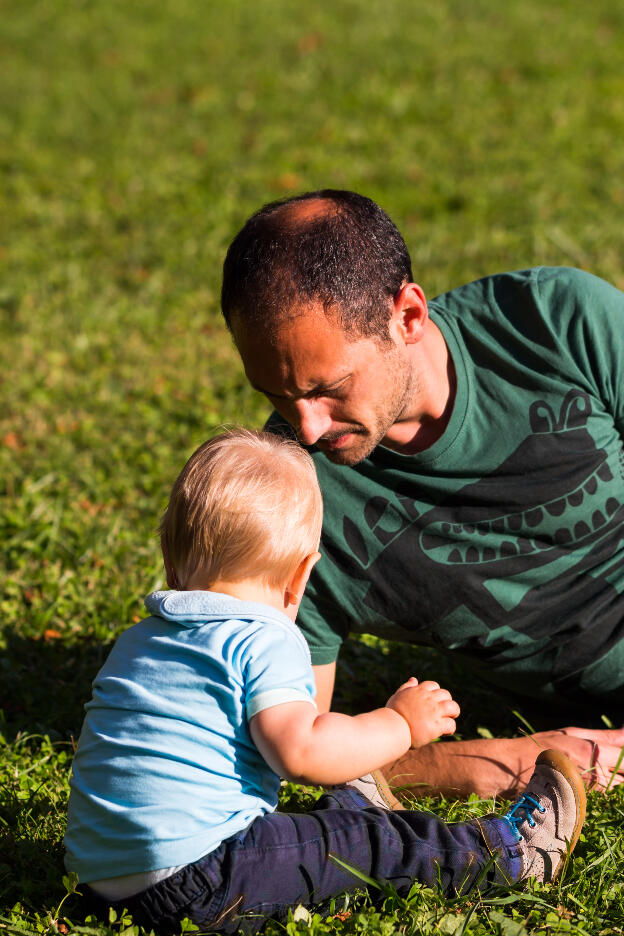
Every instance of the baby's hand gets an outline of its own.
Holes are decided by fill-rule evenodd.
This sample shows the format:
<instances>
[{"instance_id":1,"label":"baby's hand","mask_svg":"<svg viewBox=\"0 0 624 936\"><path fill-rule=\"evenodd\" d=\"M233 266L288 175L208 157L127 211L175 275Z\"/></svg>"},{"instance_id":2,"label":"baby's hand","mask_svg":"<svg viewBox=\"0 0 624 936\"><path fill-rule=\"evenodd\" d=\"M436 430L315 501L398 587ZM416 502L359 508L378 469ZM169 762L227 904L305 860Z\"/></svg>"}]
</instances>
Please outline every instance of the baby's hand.
<instances>
[{"instance_id":1,"label":"baby's hand","mask_svg":"<svg viewBox=\"0 0 624 936\"><path fill-rule=\"evenodd\" d=\"M412 747L419 747L432 741L441 735L452 734L456 731L455 719L460 713L460 708L447 690L441 688L437 682L427 681L419 684L415 677L411 677L395 692L386 705L400 714L407 722L410 728Z\"/></svg>"}]
</instances>

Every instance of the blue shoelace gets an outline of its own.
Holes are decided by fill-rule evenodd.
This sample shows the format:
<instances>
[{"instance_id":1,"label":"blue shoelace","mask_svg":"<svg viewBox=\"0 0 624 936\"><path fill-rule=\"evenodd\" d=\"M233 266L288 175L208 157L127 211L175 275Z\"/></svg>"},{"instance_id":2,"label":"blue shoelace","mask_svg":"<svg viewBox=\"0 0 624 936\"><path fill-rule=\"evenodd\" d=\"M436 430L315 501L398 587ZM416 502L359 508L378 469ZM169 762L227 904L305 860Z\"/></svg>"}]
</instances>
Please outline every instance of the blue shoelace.
<instances>
[{"instance_id":1,"label":"blue shoelace","mask_svg":"<svg viewBox=\"0 0 624 936\"><path fill-rule=\"evenodd\" d=\"M520 798L502 818L508 824L514 835L516 843L524 839L519 830L519 826L526 821L532 829L536 824L532 814L536 808L540 813L544 813L546 810L533 795L524 793Z\"/></svg>"}]
</instances>

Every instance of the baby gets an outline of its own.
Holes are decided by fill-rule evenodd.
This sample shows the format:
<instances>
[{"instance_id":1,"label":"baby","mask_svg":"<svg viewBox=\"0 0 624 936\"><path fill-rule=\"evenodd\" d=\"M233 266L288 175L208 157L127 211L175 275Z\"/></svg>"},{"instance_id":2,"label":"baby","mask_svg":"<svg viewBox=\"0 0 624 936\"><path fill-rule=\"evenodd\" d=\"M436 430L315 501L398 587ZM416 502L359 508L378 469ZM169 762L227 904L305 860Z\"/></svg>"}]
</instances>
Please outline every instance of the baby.
<instances>
[{"instance_id":1,"label":"baby","mask_svg":"<svg viewBox=\"0 0 624 936\"><path fill-rule=\"evenodd\" d=\"M211 439L194 453L175 483L160 531L169 591L153 592L144 600L149 616L122 634L96 678L73 765L66 840L68 870L77 872L83 894L95 911L128 908L135 922L162 933L176 932L185 916L205 930L258 929L267 917L284 917L291 906L316 904L342 892L363 888L350 866L405 893L415 879L454 895L478 884L513 883L530 876L551 881L578 839L585 812L584 786L573 764L559 751L542 752L526 792L505 815L449 825L428 813L375 807L361 791L367 784L349 782L454 729L459 706L439 684L408 679L382 708L352 717L332 712L318 715L308 648L294 621L310 571L317 560L323 506L312 460L300 446L269 434L235 430ZM275 812L281 778L329 787L309 813L293 815Z\"/></svg>"}]
</instances>

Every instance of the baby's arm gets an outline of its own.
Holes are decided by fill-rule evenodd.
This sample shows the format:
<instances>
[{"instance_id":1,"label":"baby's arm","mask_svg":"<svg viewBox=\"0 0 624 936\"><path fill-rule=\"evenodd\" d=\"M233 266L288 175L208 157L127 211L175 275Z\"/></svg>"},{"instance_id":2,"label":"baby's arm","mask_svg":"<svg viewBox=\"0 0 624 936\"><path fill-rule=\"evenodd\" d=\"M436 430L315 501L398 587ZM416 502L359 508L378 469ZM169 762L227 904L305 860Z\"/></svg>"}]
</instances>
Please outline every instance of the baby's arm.
<instances>
[{"instance_id":1,"label":"baby's arm","mask_svg":"<svg viewBox=\"0 0 624 936\"><path fill-rule=\"evenodd\" d=\"M331 712L320 714L307 702L288 702L265 709L252 717L249 724L252 737L262 756L278 775L297 782L323 784L334 784L351 780L402 756L410 747L425 744L443 734L452 734L455 730L455 719L459 713L459 707L448 692L432 681L419 684L412 676L390 699L385 707L353 717Z\"/></svg>"}]
</instances>

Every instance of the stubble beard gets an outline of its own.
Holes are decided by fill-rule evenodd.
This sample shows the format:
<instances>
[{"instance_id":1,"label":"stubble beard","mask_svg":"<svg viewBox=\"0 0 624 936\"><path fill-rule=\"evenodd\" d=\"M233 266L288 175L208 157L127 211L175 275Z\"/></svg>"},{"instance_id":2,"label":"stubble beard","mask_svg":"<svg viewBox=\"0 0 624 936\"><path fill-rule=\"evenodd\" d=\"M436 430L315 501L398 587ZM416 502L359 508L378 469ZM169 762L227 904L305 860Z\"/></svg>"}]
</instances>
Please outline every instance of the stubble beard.
<instances>
[{"instance_id":1,"label":"stubble beard","mask_svg":"<svg viewBox=\"0 0 624 936\"><path fill-rule=\"evenodd\" d=\"M344 449L323 450L323 455L334 464L348 467L356 465L371 455L397 421L401 418L416 396L419 385L418 377L413 372L409 362L403 360L399 362L388 361L390 368L396 363L393 380L387 394L387 399L376 408L372 427L356 424L343 432L335 434L333 439L347 433L361 437L361 441Z\"/></svg>"}]
</instances>

